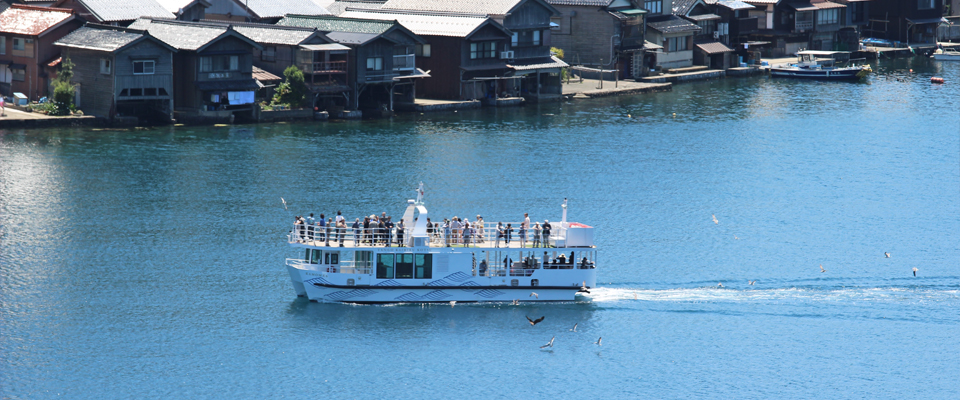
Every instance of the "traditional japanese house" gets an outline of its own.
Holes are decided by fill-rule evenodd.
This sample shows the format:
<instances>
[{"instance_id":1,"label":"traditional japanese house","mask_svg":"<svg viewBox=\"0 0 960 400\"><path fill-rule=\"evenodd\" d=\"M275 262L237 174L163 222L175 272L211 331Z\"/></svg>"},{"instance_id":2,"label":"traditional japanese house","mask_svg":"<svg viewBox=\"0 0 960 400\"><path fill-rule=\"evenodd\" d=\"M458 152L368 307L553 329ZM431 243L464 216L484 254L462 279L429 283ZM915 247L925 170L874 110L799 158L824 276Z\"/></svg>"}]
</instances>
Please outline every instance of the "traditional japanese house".
<instances>
[{"instance_id":1,"label":"traditional japanese house","mask_svg":"<svg viewBox=\"0 0 960 400\"><path fill-rule=\"evenodd\" d=\"M689 67L693 65L694 35L701 31L699 26L677 16L668 14L647 18L647 38L652 42L660 44L664 47L656 56L656 65L662 69L669 69Z\"/></svg>"},{"instance_id":2,"label":"traditional japanese house","mask_svg":"<svg viewBox=\"0 0 960 400\"><path fill-rule=\"evenodd\" d=\"M733 54L734 50L725 45L721 40L729 26L721 21L722 17L715 13L715 6L708 4L703 0L673 0L672 7L673 14L696 24L700 29L693 37L693 63L713 69L725 69L735 66Z\"/></svg>"},{"instance_id":3,"label":"traditional japanese house","mask_svg":"<svg viewBox=\"0 0 960 400\"><path fill-rule=\"evenodd\" d=\"M413 102L416 93L413 79L429 77L427 73L416 67L415 52L416 46L426 44L424 40L396 21L365 19L343 18L331 16L288 15L277 24L285 26L295 26L315 28L326 34L328 38L351 49L347 64L348 72L348 84L351 90L348 109L361 109L387 111L393 111L393 101Z\"/></svg>"},{"instance_id":4,"label":"traditional japanese house","mask_svg":"<svg viewBox=\"0 0 960 400\"><path fill-rule=\"evenodd\" d=\"M212 4L206 11L206 19L239 22L255 22L273 24L288 14L309 15L332 15L316 1L310 0L209 0Z\"/></svg>"},{"instance_id":5,"label":"traditional japanese house","mask_svg":"<svg viewBox=\"0 0 960 400\"><path fill-rule=\"evenodd\" d=\"M13 93L22 93L30 100L35 101L52 93L49 86L56 73L55 65L59 62L60 50L54 42L83 24L70 9L39 7L14 4L0 14L0 94L11 97Z\"/></svg>"},{"instance_id":6,"label":"traditional japanese house","mask_svg":"<svg viewBox=\"0 0 960 400\"><path fill-rule=\"evenodd\" d=\"M121 26L127 26L140 17L157 18L175 18L175 15L155 0L58 0L53 7L74 9L78 16L89 22Z\"/></svg>"},{"instance_id":7,"label":"traditional japanese house","mask_svg":"<svg viewBox=\"0 0 960 400\"><path fill-rule=\"evenodd\" d=\"M614 68L620 71L620 79L642 77L642 73L646 10L642 9L642 0L546 0L562 14L551 18L552 24L551 34L552 46L563 49L566 63L609 69Z\"/></svg>"},{"instance_id":8,"label":"traditional japanese house","mask_svg":"<svg viewBox=\"0 0 960 400\"><path fill-rule=\"evenodd\" d=\"M869 7L869 16L872 21L868 27L871 36L912 44L935 44L938 25L947 22L943 17L944 5L944 0L873 0Z\"/></svg>"},{"instance_id":9,"label":"traditional japanese house","mask_svg":"<svg viewBox=\"0 0 960 400\"><path fill-rule=\"evenodd\" d=\"M263 49L253 49L253 65L275 76L283 77L286 69L291 66L297 66L304 74L305 82L313 95L312 106L325 109L329 106L345 107L350 97L350 87L347 80L348 64L350 47L337 43L315 28L247 23L229 23L233 29L261 45ZM228 24L224 22L206 21L210 23ZM263 86L269 82L261 82Z\"/></svg>"},{"instance_id":10,"label":"traditional japanese house","mask_svg":"<svg viewBox=\"0 0 960 400\"><path fill-rule=\"evenodd\" d=\"M750 15L750 10L756 10L755 6L746 3L740 0L707 0L706 3L714 5L713 12L721 18L716 22L717 40L731 48L742 48L742 44L749 41L749 35L758 33L761 25L760 18L756 15Z\"/></svg>"},{"instance_id":11,"label":"traditional japanese house","mask_svg":"<svg viewBox=\"0 0 960 400\"><path fill-rule=\"evenodd\" d=\"M255 103L255 91L260 87L252 77L253 56L254 50L262 50L262 46L228 26L199 22L144 19L133 22L132 28L145 30L152 36L178 50L174 55L174 102L176 119L223 120L235 117L252 118L259 109Z\"/></svg>"},{"instance_id":12,"label":"traditional japanese house","mask_svg":"<svg viewBox=\"0 0 960 400\"><path fill-rule=\"evenodd\" d=\"M551 41L551 18L560 16L560 12L544 0L477 0L473 1L453 0L388 0L381 9L409 10L427 13L437 13L450 12L488 15L501 24L512 33L511 42L500 48L487 50L493 53L499 53L516 75L525 77L520 82L520 93L529 100L537 100L541 98L557 98L561 95L560 69L569 65L555 57L550 53Z\"/></svg>"},{"instance_id":13,"label":"traditional japanese house","mask_svg":"<svg viewBox=\"0 0 960 400\"><path fill-rule=\"evenodd\" d=\"M347 10L340 17L395 20L425 40L427 42L416 46L416 63L418 68L429 71L431 77L416 80L417 97L439 99L466 100L515 96L518 89L517 81L519 77L515 76L500 53L496 51L511 40L512 34L496 21L484 15L451 13L431 14L398 10L373 10L353 11Z\"/></svg>"},{"instance_id":14,"label":"traditional japanese house","mask_svg":"<svg viewBox=\"0 0 960 400\"><path fill-rule=\"evenodd\" d=\"M143 31L95 24L88 24L59 39L55 44L62 48L62 57L69 58L74 65L72 82L76 85L78 93L75 105L86 114L111 119L119 115L135 116L156 121L170 121L173 116L173 55L177 50Z\"/></svg>"}]
</instances>

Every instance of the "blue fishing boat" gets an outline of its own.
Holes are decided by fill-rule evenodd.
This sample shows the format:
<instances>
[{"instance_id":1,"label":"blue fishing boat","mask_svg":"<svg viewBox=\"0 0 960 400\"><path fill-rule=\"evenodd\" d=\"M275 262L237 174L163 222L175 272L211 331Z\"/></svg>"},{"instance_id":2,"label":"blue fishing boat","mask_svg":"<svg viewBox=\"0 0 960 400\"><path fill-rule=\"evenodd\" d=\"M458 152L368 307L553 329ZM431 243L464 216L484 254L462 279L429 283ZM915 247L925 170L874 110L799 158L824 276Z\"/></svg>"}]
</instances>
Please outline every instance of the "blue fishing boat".
<instances>
[{"instance_id":1,"label":"blue fishing boat","mask_svg":"<svg viewBox=\"0 0 960 400\"><path fill-rule=\"evenodd\" d=\"M837 67L836 63L850 63L850 52L805 50L797 53L799 62L770 67L770 73L772 77L784 77L823 80L861 80L873 70L869 65L850 65L843 67Z\"/></svg>"}]
</instances>

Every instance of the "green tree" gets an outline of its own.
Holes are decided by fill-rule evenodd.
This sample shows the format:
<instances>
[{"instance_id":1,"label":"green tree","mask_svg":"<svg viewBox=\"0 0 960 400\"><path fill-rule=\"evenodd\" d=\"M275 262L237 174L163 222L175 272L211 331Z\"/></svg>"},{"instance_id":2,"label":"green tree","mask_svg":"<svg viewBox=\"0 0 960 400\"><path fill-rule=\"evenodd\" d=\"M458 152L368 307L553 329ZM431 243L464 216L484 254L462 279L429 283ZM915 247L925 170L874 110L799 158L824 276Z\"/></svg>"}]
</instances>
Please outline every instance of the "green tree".
<instances>
[{"instance_id":1,"label":"green tree","mask_svg":"<svg viewBox=\"0 0 960 400\"><path fill-rule=\"evenodd\" d=\"M61 61L61 68L56 79L54 80L53 85L54 92L52 100L55 106L55 115L65 115L69 114L72 107L75 96L75 87L71 82L74 75L72 70L74 65L68 56Z\"/></svg>"},{"instance_id":2,"label":"green tree","mask_svg":"<svg viewBox=\"0 0 960 400\"><path fill-rule=\"evenodd\" d=\"M276 91L275 102L288 104L292 107L300 107L304 105L307 95L307 87L305 83L304 74L298 67L292 65L284 70L285 81L278 86Z\"/></svg>"}]
</instances>

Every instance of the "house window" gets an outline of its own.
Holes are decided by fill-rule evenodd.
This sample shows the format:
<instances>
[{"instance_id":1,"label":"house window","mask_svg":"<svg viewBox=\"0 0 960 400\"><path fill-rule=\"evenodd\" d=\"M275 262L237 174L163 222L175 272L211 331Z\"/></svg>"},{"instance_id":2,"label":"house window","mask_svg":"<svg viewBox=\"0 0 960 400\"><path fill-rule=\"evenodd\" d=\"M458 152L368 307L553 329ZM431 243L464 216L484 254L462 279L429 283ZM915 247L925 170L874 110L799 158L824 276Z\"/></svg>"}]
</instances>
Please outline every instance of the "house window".
<instances>
[{"instance_id":1,"label":"house window","mask_svg":"<svg viewBox=\"0 0 960 400\"><path fill-rule=\"evenodd\" d=\"M133 63L133 73L136 75L146 75L155 73L155 60L134 60Z\"/></svg>"},{"instance_id":2,"label":"house window","mask_svg":"<svg viewBox=\"0 0 960 400\"><path fill-rule=\"evenodd\" d=\"M532 32L533 34L533 39L532 41L534 46L538 46L542 44L541 41L541 32L538 30Z\"/></svg>"},{"instance_id":3,"label":"house window","mask_svg":"<svg viewBox=\"0 0 960 400\"><path fill-rule=\"evenodd\" d=\"M667 44L666 48L667 52L671 52L688 50L687 41L687 37L675 37L667 39Z\"/></svg>"},{"instance_id":4,"label":"house window","mask_svg":"<svg viewBox=\"0 0 960 400\"><path fill-rule=\"evenodd\" d=\"M415 48L415 55L419 57L431 57L431 45L429 44L418 44Z\"/></svg>"},{"instance_id":5,"label":"house window","mask_svg":"<svg viewBox=\"0 0 960 400\"><path fill-rule=\"evenodd\" d=\"M848 8L851 18L851 22L860 22L865 21L864 9L863 3L860 2L848 3Z\"/></svg>"},{"instance_id":6,"label":"house window","mask_svg":"<svg viewBox=\"0 0 960 400\"><path fill-rule=\"evenodd\" d=\"M6 53L6 37L0 36L0 55L5 55Z\"/></svg>"},{"instance_id":7,"label":"house window","mask_svg":"<svg viewBox=\"0 0 960 400\"><path fill-rule=\"evenodd\" d=\"M644 2L644 9L648 11L650 15L651 14L658 14L662 13L662 0L657 0L653 1L649 0Z\"/></svg>"},{"instance_id":8,"label":"house window","mask_svg":"<svg viewBox=\"0 0 960 400\"><path fill-rule=\"evenodd\" d=\"M482 59L495 58L497 57L496 50L496 41L487 41L485 42L477 42L471 43L470 48L470 59Z\"/></svg>"},{"instance_id":9,"label":"house window","mask_svg":"<svg viewBox=\"0 0 960 400\"><path fill-rule=\"evenodd\" d=\"M272 62L276 61L276 46L265 46L261 54L261 61Z\"/></svg>"},{"instance_id":10,"label":"house window","mask_svg":"<svg viewBox=\"0 0 960 400\"><path fill-rule=\"evenodd\" d=\"M925 9L933 9L935 6L935 0L919 0L918 3L918 9L924 10Z\"/></svg>"},{"instance_id":11,"label":"house window","mask_svg":"<svg viewBox=\"0 0 960 400\"><path fill-rule=\"evenodd\" d=\"M112 70L112 63L110 59L101 58L100 61L100 73L103 74L110 75Z\"/></svg>"},{"instance_id":12,"label":"house window","mask_svg":"<svg viewBox=\"0 0 960 400\"><path fill-rule=\"evenodd\" d=\"M538 29L534 31L526 31L514 32L512 38L511 42L513 47L534 46L538 46L542 44L541 37L541 33Z\"/></svg>"},{"instance_id":13,"label":"house window","mask_svg":"<svg viewBox=\"0 0 960 400\"><path fill-rule=\"evenodd\" d=\"M839 22L839 9L833 8L835 9L831 9L819 10L817 13L817 25L835 24Z\"/></svg>"},{"instance_id":14,"label":"house window","mask_svg":"<svg viewBox=\"0 0 960 400\"><path fill-rule=\"evenodd\" d=\"M12 80L15 81L25 81L25 70L23 69L11 69L12 76Z\"/></svg>"},{"instance_id":15,"label":"house window","mask_svg":"<svg viewBox=\"0 0 960 400\"><path fill-rule=\"evenodd\" d=\"M711 37L716 30L717 32L717 27L716 20L702 20L697 23L700 28L701 28L700 35L711 35Z\"/></svg>"},{"instance_id":16,"label":"house window","mask_svg":"<svg viewBox=\"0 0 960 400\"><path fill-rule=\"evenodd\" d=\"M201 72L228 71L239 71L239 55L217 55L215 56L206 56L200 57L201 67Z\"/></svg>"},{"instance_id":17,"label":"house window","mask_svg":"<svg viewBox=\"0 0 960 400\"><path fill-rule=\"evenodd\" d=\"M14 37L13 40L13 50L18 51L24 51L25 49L25 40L22 38L18 38Z\"/></svg>"},{"instance_id":18,"label":"house window","mask_svg":"<svg viewBox=\"0 0 960 400\"><path fill-rule=\"evenodd\" d=\"M367 70L378 71L383 70L383 57L371 57L367 58L366 67Z\"/></svg>"}]
</instances>

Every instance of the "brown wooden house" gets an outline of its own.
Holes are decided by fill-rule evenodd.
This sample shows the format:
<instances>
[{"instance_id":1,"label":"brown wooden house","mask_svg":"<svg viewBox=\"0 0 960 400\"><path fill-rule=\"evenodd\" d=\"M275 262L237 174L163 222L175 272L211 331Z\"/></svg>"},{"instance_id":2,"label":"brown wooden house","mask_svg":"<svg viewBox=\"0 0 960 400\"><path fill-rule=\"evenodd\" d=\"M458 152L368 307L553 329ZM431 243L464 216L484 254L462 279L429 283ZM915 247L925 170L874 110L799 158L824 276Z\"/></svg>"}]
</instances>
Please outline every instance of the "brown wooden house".
<instances>
[{"instance_id":1,"label":"brown wooden house","mask_svg":"<svg viewBox=\"0 0 960 400\"><path fill-rule=\"evenodd\" d=\"M30 100L34 101L50 95L50 83L57 71L48 65L56 65L60 56L60 49L53 43L83 24L70 9L39 7L14 4L0 14L0 94L10 97L14 93L22 93Z\"/></svg>"}]
</instances>

